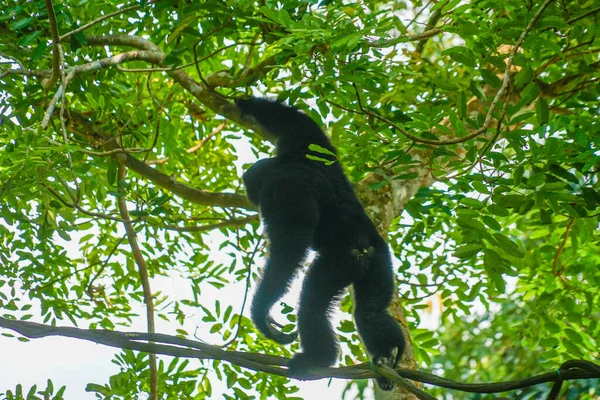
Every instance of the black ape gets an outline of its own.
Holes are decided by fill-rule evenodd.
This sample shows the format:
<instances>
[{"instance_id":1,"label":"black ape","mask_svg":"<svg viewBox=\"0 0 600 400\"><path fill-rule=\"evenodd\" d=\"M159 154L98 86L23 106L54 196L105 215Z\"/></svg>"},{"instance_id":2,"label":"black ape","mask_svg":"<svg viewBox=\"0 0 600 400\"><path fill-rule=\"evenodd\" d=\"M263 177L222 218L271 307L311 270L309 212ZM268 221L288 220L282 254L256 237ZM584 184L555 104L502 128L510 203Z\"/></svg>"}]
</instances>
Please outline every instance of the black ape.
<instances>
[{"instance_id":1,"label":"black ape","mask_svg":"<svg viewBox=\"0 0 600 400\"><path fill-rule=\"evenodd\" d=\"M267 99L252 98L236 101L243 114L252 116L276 139L277 155L273 158L260 160L243 174L249 200L259 206L270 242L270 254L252 304L252 318L258 330L266 336L283 344L292 342L297 335L279 332L269 314L271 308L287 291L292 280L311 247L318 253L307 273L302 288L298 316L298 328L303 352L294 355L289 367L292 372L302 374L308 367L333 365L338 355L337 339L328 319L331 305L351 283L354 287L356 325L367 349L376 363L384 363L395 367L404 349L405 343L401 328L387 311L395 289L390 252L386 243L364 211L343 171L339 162L329 163L307 159L307 153L323 158L323 153L313 153L307 148L312 143L335 153L335 149L318 125L306 115L294 108ZM385 390L391 389L392 383L384 378L378 378L378 384Z\"/></svg>"}]
</instances>

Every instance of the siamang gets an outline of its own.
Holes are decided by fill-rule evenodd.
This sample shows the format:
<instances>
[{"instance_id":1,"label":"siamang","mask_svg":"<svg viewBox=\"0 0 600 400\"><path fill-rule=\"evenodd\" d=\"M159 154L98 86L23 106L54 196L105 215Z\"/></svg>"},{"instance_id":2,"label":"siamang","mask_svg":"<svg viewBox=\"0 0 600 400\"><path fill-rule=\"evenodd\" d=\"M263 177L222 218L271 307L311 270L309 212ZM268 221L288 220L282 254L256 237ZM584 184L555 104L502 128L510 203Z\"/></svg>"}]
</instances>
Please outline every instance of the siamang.
<instances>
[{"instance_id":1,"label":"siamang","mask_svg":"<svg viewBox=\"0 0 600 400\"><path fill-rule=\"evenodd\" d=\"M336 150L317 123L296 108L262 98L236 99L243 116L252 116L268 134L274 137L276 145L276 157L257 161L243 175L248 199L259 207L270 244L270 254L252 303L251 316L256 328L267 337L283 344L292 343L296 338L296 333L286 334L277 329L278 324L270 317L270 309L287 291L309 248L313 249L317 254L303 281L297 320L302 352L296 353L289 364L290 371L298 376L305 375L310 367L327 367L335 363L338 355L338 342L329 320L330 309L348 285L353 284L355 305L354 315L358 331L375 363L396 367L405 347L405 341L401 327L387 311L395 289L390 250L357 198L336 156ZM394 384L382 377L376 379L381 389L390 390ZM329 151L316 151L308 148L314 144Z\"/></svg>"}]
</instances>

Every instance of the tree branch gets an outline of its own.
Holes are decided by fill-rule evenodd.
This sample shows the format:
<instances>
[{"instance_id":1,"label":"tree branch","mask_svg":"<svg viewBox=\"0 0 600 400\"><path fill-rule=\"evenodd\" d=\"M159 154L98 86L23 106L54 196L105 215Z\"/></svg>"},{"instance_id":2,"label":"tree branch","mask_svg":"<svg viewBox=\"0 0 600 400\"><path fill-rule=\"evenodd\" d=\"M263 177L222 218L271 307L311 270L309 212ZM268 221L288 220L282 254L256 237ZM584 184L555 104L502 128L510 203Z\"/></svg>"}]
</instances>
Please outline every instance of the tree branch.
<instances>
[{"instance_id":1,"label":"tree branch","mask_svg":"<svg viewBox=\"0 0 600 400\"><path fill-rule=\"evenodd\" d=\"M47 90L53 86L58 80L60 73L60 52L61 54L60 42L55 11L51 0L44 0L48 15L53 48L52 53L52 73L48 79L42 79L41 84L43 88Z\"/></svg>"},{"instance_id":2,"label":"tree branch","mask_svg":"<svg viewBox=\"0 0 600 400\"><path fill-rule=\"evenodd\" d=\"M137 236L128 211L125 196L125 191L122 184L126 177L126 169L124 165L119 165L118 172L118 187L119 195L117 199L118 206L126 233L136 264L138 268L138 272L144 296L144 301L146 305L147 329L149 333L155 333L154 299L152 294L147 266L138 243ZM150 400L158 400L158 376L157 359L155 354L149 354L150 378Z\"/></svg>"},{"instance_id":3,"label":"tree branch","mask_svg":"<svg viewBox=\"0 0 600 400\"><path fill-rule=\"evenodd\" d=\"M0 317L0 327L12 330L28 338L40 338L50 336L62 336L86 340L112 347L135 350L149 353L191 358L224 360L244 368L294 378L285 367L290 359L263 354L223 350L202 342L164 334L154 333L123 332L104 330L89 330L71 327L58 327L31 322L14 320ZM584 360L571 360L565 362L555 371L516 381L508 381L496 383L472 383L466 384L454 381L425 372L399 368L394 370L383 367L375 367L381 374L400 384L399 377L450 389L473 393L498 393L520 389L550 382L600 378L600 365ZM368 362L356 365L336 368L311 368L310 377L303 379L314 380L328 378L355 379L368 379L376 376ZM431 397L420 397L426 399Z\"/></svg>"},{"instance_id":4,"label":"tree branch","mask_svg":"<svg viewBox=\"0 0 600 400\"><path fill-rule=\"evenodd\" d=\"M114 16L139 8L141 6L138 4L132 6L126 7L113 12L102 16L67 33L61 36L60 37L60 41L64 41L67 38L77 33L81 32L98 23L102 21L113 17Z\"/></svg>"},{"instance_id":5,"label":"tree branch","mask_svg":"<svg viewBox=\"0 0 600 400\"><path fill-rule=\"evenodd\" d=\"M163 173L141 161L131 155L124 152L114 153L113 157L120 163L161 187L175 194L184 199L200 205L224 207L234 207L252 210L256 210L255 206L249 202L245 196L233 193L212 193L190 187ZM111 151L120 148L114 139L112 141L110 135L98 131L88 119L76 113L71 113L71 119L81 125L85 128L85 133L91 143L100 143L105 151Z\"/></svg>"}]
</instances>

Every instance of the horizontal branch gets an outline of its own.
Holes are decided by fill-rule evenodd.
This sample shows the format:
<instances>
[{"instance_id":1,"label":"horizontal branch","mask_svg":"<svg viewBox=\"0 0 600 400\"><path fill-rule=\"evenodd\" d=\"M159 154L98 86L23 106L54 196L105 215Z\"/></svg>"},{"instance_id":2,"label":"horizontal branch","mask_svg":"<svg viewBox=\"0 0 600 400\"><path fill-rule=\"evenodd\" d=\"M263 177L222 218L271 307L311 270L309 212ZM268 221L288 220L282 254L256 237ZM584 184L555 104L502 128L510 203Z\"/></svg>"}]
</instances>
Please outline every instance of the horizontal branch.
<instances>
[{"instance_id":1,"label":"horizontal branch","mask_svg":"<svg viewBox=\"0 0 600 400\"><path fill-rule=\"evenodd\" d=\"M103 330L89 330L71 327L58 327L26 321L14 320L0 317L0 327L9 329L31 339L52 336L62 336L85 340L117 348L136 350L148 353L179 357L224 360L248 369L298 379L285 368L290 359L263 354L224 350L206 343L164 334L127 332ZM383 375L405 387L407 379L450 389L473 393L497 393L520 389L544 383L554 382L557 386L558 382L581 379L600 378L600 365L584 360L570 360L562 364L558 370L521 380L492 383L474 383L466 384L454 381L425 372L406 369L393 369L382 367L374 367ZM363 379L376 377L368 362L351 366L336 368L314 368L310 370L310 377L303 376L302 379L314 380L328 378L355 379ZM432 398L419 389L414 394L423 399Z\"/></svg>"},{"instance_id":2,"label":"horizontal branch","mask_svg":"<svg viewBox=\"0 0 600 400\"><path fill-rule=\"evenodd\" d=\"M170 191L180 197L184 199L200 205L222 207L234 207L252 210L256 210L256 207L247 200L246 196L234 193L215 193L193 188L185 184L179 182L170 176L161 172L132 156L124 153L119 153L116 157L119 162L123 162L127 167L161 187Z\"/></svg>"}]
</instances>

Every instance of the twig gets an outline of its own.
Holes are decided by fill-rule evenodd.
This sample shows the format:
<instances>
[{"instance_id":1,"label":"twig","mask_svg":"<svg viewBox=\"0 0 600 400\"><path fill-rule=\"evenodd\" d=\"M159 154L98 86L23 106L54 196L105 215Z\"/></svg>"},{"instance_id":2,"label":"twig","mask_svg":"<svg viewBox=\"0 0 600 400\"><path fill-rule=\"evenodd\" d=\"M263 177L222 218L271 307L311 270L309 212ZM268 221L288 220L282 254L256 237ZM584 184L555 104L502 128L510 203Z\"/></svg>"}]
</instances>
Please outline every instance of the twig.
<instances>
[{"instance_id":1,"label":"twig","mask_svg":"<svg viewBox=\"0 0 600 400\"><path fill-rule=\"evenodd\" d=\"M107 267L110 260L126 237L127 237L127 234L126 234L122 236L112 248L108 255L106 259L102 264L98 271L96 271L93 277L86 286L89 288L87 289L91 288L96 279L99 277L106 268Z\"/></svg>"},{"instance_id":2,"label":"twig","mask_svg":"<svg viewBox=\"0 0 600 400\"><path fill-rule=\"evenodd\" d=\"M77 33L81 32L98 23L102 21L110 18L117 15L139 8L141 6L138 4L123 8L113 12L100 17L69 32L59 37L61 42L67 38Z\"/></svg>"},{"instance_id":3,"label":"twig","mask_svg":"<svg viewBox=\"0 0 600 400\"><path fill-rule=\"evenodd\" d=\"M250 281L252 274L252 266L254 262L254 259L262 242L262 237L260 237L257 242L255 247L251 254L247 262L248 270L246 277L245 288L244 295L241 307L238 315L237 328L235 334L227 341L223 344L217 347L221 348L225 348L232 344L237 338L241 330L241 324L244 311L247 300L250 285Z\"/></svg>"},{"instance_id":4,"label":"twig","mask_svg":"<svg viewBox=\"0 0 600 400\"><path fill-rule=\"evenodd\" d=\"M201 148L213 137L219 133L226 127L227 123L228 122L224 121L216 128L213 131L200 141L197 142L197 144L190 148L186 149L187 154L188 153L193 153L197 151Z\"/></svg>"},{"instance_id":5,"label":"twig","mask_svg":"<svg viewBox=\"0 0 600 400\"><path fill-rule=\"evenodd\" d=\"M565 247L568 239L570 231L575 221L575 217L571 217L565 231L563 240L556 253L554 259L552 269L552 274L555 276L559 275L562 271L559 271L558 262L559 258Z\"/></svg>"},{"instance_id":6,"label":"twig","mask_svg":"<svg viewBox=\"0 0 600 400\"><path fill-rule=\"evenodd\" d=\"M414 16L405 27L405 29L408 29L421 15L433 2L433 0L429 0Z\"/></svg>"},{"instance_id":7,"label":"twig","mask_svg":"<svg viewBox=\"0 0 600 400\"><path fill-rule=\"evenodd\" d=\"M118 222L122 222L122 220L118 218L105 214L88 211L84 209L78 204L77 200L68 187L64 181L61 181L65 190L71 199L72 203L68 201L61 196L53 189L51 187L44 184L43 186L58 200L67 207L76 209L80 212L84 214L92 217L105 219L114 221Z\"/></svg>"},{"instance_id":8,"label":"twig","mask_svg":"<svg viewBox=\"0 0 600 400\"><path fill-rule=\"evenodd\" d=\"M460 176L466 175L469 172L474 168L474 166L481 162L486 153L490 150L500 135L502 131L502 122L506 114L508 104L508 100L509 92L507 92L501 112L500 116L497 121L496 132L495 134L483 148L480 153L476 160L471 163L465 170L458 172L453 175L444 177L443 180L454 179ZM435 178L439 181L441 178Z\"/></svg>"},{"instance_id":9,"label":"twig","mask_svg":"<svg viewBox=\"0 0 600 400\"><path fill-rule=\"evenodd\" d=\"M573 18L567 21L567 25L568 23L569 25L581 19L585 18L589 16L600 12L600 7L598 7L593 9L583 14Z\"/></svg>"}]
</instances>

